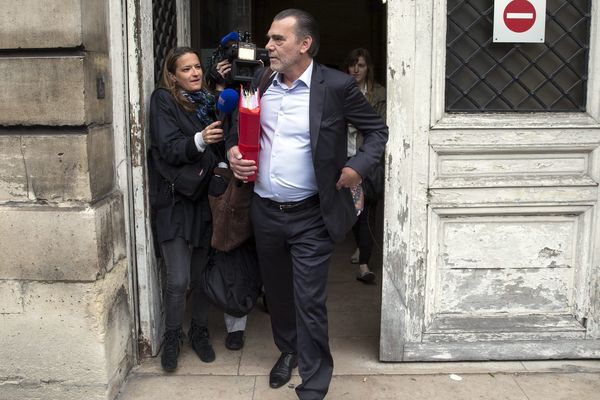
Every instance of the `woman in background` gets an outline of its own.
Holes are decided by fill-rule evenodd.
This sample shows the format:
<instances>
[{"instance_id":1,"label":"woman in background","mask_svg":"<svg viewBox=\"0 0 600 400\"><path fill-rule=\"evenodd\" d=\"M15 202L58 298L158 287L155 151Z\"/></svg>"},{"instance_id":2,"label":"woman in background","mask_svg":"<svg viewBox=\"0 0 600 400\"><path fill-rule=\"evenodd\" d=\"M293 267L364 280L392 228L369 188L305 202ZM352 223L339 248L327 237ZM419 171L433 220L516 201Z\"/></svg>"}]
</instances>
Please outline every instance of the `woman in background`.
<instances>
[{"instance_id":1,"label":"woman in background","mask_svg":"<svg viewBox=\"0 0 600 400\"><path fill-rule=\"evenodd\" d=\"M371 174L363 179L364 205L356 223L353 227L353 233L358 247L350 259L353 264L360 264L356 279L364 283L372 283L375 279L375 274L369 269L369 262L374 244L373 235L377 203L383 192L383 157L380 163ZM386 121L386 89L374 80L374 70L370 53L365 48L356 48L349 53L345 60L343 70L355 78L358 86L373 108ZM362 143L362 135L351 123L348 127L348 157L354 156Z\"/></svg>"}]
</instances>

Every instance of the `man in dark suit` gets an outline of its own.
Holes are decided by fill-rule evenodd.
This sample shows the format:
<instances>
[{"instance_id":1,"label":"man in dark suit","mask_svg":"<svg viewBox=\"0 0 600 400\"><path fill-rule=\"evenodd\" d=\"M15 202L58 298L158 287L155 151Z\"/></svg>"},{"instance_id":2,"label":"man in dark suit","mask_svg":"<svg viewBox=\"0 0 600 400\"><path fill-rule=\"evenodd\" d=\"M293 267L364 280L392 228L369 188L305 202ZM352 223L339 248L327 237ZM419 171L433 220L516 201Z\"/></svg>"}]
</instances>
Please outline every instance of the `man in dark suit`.
<instances>
[{"instance_id":1,"label":"man in dark suit","mask_svg":"<svg viewBox=\"0 0 600 400\"><path fill-rule=\"evenodd\" d=\"M328 270L334 243L342 240L355 221L357 215L350 188L360 184L382 155L388 135L388 128L367 102L352 77L313 62L319 46L319 35L316 21L309 13L295 9L287 9L276 15L268 32L267 48L274 73L261 99L261 135L258 168L253 161L244 159L237 146L237 132L230 132L226 140L231 167L236 177L245 180L258 171L251 211L265 291L271 317L274 342L282 353L270 373L270 386L277 389L288 382L293 368L298 365L302 383L295 390L302 400L323 399L327 393L333 370L333 361L329 347L326 303ZM355 156L347 160L347 123L351 123L364 134L364 143Z\"/></svg>"}]
</instances>

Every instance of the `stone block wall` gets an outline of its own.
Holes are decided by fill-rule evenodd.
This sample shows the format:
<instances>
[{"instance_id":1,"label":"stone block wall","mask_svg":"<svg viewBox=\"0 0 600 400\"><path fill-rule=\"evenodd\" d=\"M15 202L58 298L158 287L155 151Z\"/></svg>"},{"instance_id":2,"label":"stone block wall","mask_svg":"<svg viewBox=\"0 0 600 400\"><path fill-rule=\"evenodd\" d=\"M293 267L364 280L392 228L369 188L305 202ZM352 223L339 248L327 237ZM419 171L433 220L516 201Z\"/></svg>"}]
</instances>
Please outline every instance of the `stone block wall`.
<instances>
[{"instance_id":1,"label":"stone block wall","mask_svg":"<svg viewBox=\"0 0 600 400\"><path fill-rule=\"evenodd\" d=\"M0 399L113 399L132 362L133 330L127 268L123 196L115 184L114 151L107 14L107 2L94 0L0 0L0 100L0 327Z\"/></svg>"}]
</instances>

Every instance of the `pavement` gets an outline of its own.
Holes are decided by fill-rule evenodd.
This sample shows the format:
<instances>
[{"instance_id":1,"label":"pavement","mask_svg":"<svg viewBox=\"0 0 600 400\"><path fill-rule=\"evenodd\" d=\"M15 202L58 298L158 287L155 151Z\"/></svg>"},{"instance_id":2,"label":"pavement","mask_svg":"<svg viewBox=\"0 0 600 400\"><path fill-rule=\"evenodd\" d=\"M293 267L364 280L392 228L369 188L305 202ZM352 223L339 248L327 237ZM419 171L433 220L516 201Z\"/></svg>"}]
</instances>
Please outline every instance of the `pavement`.
<instances>
[{"instance_id":1,"label":"pavement","mask_svg":"<svg viewBox=\"0 0 600 400\"><path fill-rule=\"evenodd\" d=\"M360 400L475 400L600 400L600 360L518 361L489 362L381 363L378 358L381 293L381 268L374 267L377 278L375 285L366 285L355 280L357 266L349 264L349 258L354 249L351 238L337 247L333 257L329 280L329 298L328 303L331 347L335 365L334 374L327 399ZM118 396L118 400L186 399L201 400L290 400L297 399L293 388L301 382L296 369L289 384L279 389L271 389L268 385L268 374L279 354L273 343L268 316L259 305L248 317L245 347L239 351L229 351L224 347L225 329L222 314L215 310L210 313L210 331L217 358L213 363L202 363L186 341L182 350L177 371L169 374L162 371L159 357L143 359L130 373ZM380 252L374 258L380 261Z\"/></svg>"}]
</instances>

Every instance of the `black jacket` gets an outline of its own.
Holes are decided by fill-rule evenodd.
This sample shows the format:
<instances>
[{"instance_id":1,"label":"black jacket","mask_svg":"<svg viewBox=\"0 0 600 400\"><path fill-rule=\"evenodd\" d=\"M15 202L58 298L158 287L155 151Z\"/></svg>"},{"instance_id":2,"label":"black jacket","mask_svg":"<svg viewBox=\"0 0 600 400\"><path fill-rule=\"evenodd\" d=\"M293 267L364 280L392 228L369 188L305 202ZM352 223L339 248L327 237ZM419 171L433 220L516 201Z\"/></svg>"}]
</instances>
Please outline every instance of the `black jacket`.
<instances>
[{"instance_id":1,"label":"black jacket","mask_svg":"<svg viewBox=\"0 0 600 400\"><path fill-rule=\"evenodd\" d=\"M150 156L149 158L150 198L155 224L155 236L159 243L181 236L194 246L205 245L202 241L207 237L206 230L211 228L211 215L207 195L195 202L171 190L171 185L157 173ZM204 153L198 152L194 140L195 133L204 129L194 112L184 111L166 89L160 88L153 92L150 105L150 132L151 146L157 149L162 159L174 166L191 163L205 156L206 152L223 153L215 146L208 146Z\"/></svg>"}]
</instances>

